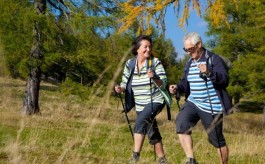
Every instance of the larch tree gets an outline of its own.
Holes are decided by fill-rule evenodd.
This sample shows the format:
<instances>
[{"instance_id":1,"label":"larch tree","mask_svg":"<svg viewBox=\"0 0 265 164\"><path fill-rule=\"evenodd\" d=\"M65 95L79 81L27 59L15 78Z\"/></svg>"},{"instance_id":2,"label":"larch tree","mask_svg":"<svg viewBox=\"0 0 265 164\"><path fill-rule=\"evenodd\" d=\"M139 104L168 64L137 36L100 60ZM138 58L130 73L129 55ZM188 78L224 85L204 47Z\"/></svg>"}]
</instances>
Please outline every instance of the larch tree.
<instances>
[{"instance_id":1,"label":"larch tree","mask_svg":"<svg viewBox=\"0 0 265 164\"><path fill-rule=\"evenodd\" d=\"M70 84L83 85L89 88L101 75L101 71L107 69L114 59L115 54L107 53L116 48L107 46L111 43L113 45L115 44L108 39L112 34L116 32L116 25L115 21L120 13L116 12L119 10L111 0L88 1L62 0L32 0L24 1L11 0L7 1L0 1L0 31L1 47L5 62L6 67L10 76L14 78L28 79L25 99L23 101L23 112L27 114L37 114L40 112L38 103L40 84L40 80L44 80L57 83L63 83L69 80ZM110 70L102 81L103 85L107 83L107 78L111 77ZM115 52L120 54L121 49L128 49L128 47L122 47ZM126 37L122 39L124 43L128 42ZM113 55L108 57L109 54Z\"/></svg>"},{"instance_id":2,"label":"larch tree","mask_svg":"<svg viewBox=\"0 0 265 164\"><path fill-rule=\"evenodd\" d=\"M139 25L138 29L138 33L150 34L152 30L151 25L153 21L160 28L163 33L166 29L164 20L166 11L168 7L173 5L174 9L176 13L176 17L178 17L179 25L182 29L186 23L189 17L190 10L196 10L197 14L201 17L203 12L209 12L210 16L209 18L216 26L222 22L226 22L228 26L229 24L228 19L225 14L224 10L225 4L222 0L186 0L182 1L178 0L144 0L146 1L138 0L128 0L124 2L118 4L121 8L125 15L119 22L120 26L119 32L123 32L130 28L137 21ZM237 4L237 0L229 0L229 3ZM182 10L182 13L179 12ZM180 18L179 14L181 14Z\"/></svg>"},{"instance_id":3,"label":"larch tree","mask_svg":"<svg viewBox=\"0 0 265 164\"><path fill-rule=\"evenodd\" d=\"M44 31L45 31L44 21L42 21L45 16L47 9L47 4L52 10L52 8L58 10L59 12L53 14L57 14L64 15L67 19L68 17L69 11L66 5L65 4L64 0L33 0L35 1L31 1L34 6L35 11L38 15L38 19L34 21L33 28L33 37L32 46L31 50L29 54L29 67L30 69L27 82L26 87L25 97L23 103L23 112L28 115L35 114L40 114L39 103L39 93L41 77L42 73L41 68L42 63L43 65L45 54L45 44L44 46L45 35ZM59 38L60 40L60 35Z\"/></svg>"},{"instance_id":4,"label":"larch tree","mask_svg":"<svg viewBox=\"0 0 265 164\"><path fill-rule=\"evenodd\" d=\"M91 87L101 74L102 70L109 68L109 63L114 60L114 54L108 57L110 49L107 45L109 42L108 38L116 31L116 25L115 21L119 14L116 4L110 0L87 1L63 0L35 0L21 1L12 0L8 1L1 1L0 13L1 21L0 33L3 40L4 53L10 75L15 78L27 78L26 91L25 97L23 101L23 112L27 114L40 114L38 99L39 99L40 79L55 82L65 82L69 79L71 85L75 83ZM106 78L111 77L111 73L108 72ZM106 84L106 79L101 81Z\"/></svg>"},{"instance_id":5,"label":"larch tree","mask_svg":"<svg viewBox=\"0 0 265 164\"><path fill-rule=\"evenodd\" d=\"M100 35L104 35L103 32L98 33L99 30L112 26L108 16L104 16L114 11L113 6L111 1L90 1L60 0L31 0L40 19L34 22L33 32L34 38L30 55L30 69L26 89L26 95L24 101L24 111L27 115L40 113L38 101L41 76L56 74L62 80L68 77L74 81L78 81L82 84L92 84L96 79L98 72L104 68L107 62L99 62L108 58L96 55L101 53L104 42ZM43 24L52 23L51 28ZM41 68L45 68L45 74L42 74ZM55 67L59 68L60 72L56 73ZM48 18L53 16L53 22ZM50 73L46 71L50 69ZM45 65L41 67L42 63ZM104 21L107 24L103 24Z\"/></svg>"},{"instance_id":6,"label":"larch tree","mask_svg":"<svg viewBox=\"0 0 265 164\"><path fill-rule=\"evenodd\" d=\"M38 65L32 66L34 65L31 66L26 86L25 99L24 97L23 108L23 112L29 115L34 114L39 114L40 112L38 99L39 101L39 95L40 81L41 75L40 60L43 58L44 54L42 50L42 35L41 30L37 22L34 23L33 31L34 41L33 39L32 48L30 54L31 59L36 61ZM34 5L35 9L38 14L44 14L46 10L46 0L36 0L35 2L34 0Z\"/></svg>"}]
</instances>

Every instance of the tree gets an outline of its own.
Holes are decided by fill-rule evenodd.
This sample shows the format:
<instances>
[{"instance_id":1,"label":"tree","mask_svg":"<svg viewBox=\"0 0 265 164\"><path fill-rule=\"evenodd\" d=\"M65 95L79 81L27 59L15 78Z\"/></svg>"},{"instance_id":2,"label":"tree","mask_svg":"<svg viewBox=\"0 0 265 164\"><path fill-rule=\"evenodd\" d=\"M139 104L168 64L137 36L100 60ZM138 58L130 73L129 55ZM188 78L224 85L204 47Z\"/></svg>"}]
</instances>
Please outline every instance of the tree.
<instances>
[{"instance_id":1,"label":"tree","mask_svg":"<svg viewBox=\"0 0 265 164\"><path fill-rule=\"evenodd\" d=\"M95 2L85 1L69 1L65 2L61 0L51 0L21 1L10 0L10 1L0 1L0 14L1 20L0 35L3 42L4 55L7 62L8 68L12 77L25 79L28 75L27 90L27 95L24 103L27 114L34 114L39 112L38 101L38 94L40 79L47 80L51 79L62 83L67 77L84 85L92 85L97 78L101 71L107 67L108 63L112 63L104 52L106 51L105 37L109 34L104 32L115 27L114 22L109 13L114 13L116 9L110 1L99 1Z\"/></svg>"},{"instance_id":2,"label":"tree","mask_svg":"<svg viewBox=\"0 0 265 164\"><path fill-rule=\"evenodd\" d=\"M225 12L227 19L228 17L229 25L228 27L225 22L219 24L219 26L215 26L208 18L210 14L208 13L206 17L209 23L209 27L208 34L214 36L214 39L210 41L213 49L216 53L221 54L227 57L232 61L234 61L233 68L230 72L230 81L229 92L233 95L235 104L239 103L240 99L247 93L251 93L251 97L252 97L260 102L261 98L264 93L264 85L260 83L264 80L260 79L265 68L259 63L264 60L264 47L265 31L264 27L265 25L263 20L265 13L262 6L264 6L264 2L260 1L242 0L237 5L229 3L229 1L223 1L228 5L225 5Z\"/></svg>"},{"instance_id":3,"label":"tree","mask_svg":"<svg viewBox=\"0 0 265 164\"><path fill-rule=\"evenodd\" d=\"M40 65L42 60L44 56L43 47L43 40L41 28L38 24L40 23L38 22L34 22L33 31L33 35L35 39L33 40L32 47L30 54L30 58L37 61L35 61L37 65L35 66L31 65L31 66L26 87L26 91L24 100L23 104L24 112L29 115L34 114L39 114L40 112L38 99L39 101L39 92L41 76L41 70ZM46 0L34 0L34 5L35 9L38 14L42 15L45 13L46 9Z\"/></svg>"}]
</instances>

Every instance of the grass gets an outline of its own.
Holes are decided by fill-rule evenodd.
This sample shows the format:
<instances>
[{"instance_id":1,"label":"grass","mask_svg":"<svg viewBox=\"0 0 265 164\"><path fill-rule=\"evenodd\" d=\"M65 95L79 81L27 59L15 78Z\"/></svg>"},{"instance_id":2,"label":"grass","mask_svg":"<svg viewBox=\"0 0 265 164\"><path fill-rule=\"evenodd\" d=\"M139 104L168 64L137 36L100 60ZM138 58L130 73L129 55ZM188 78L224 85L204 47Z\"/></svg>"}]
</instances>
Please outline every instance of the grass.
<instances>
[{"instance_id":1,"label":"grass","mask_svg":"<svg viewBox=\"0 0 265 164\"><path fill-rule=\"evenodd\" d=\"M26 82L13 79L0 77L0 118L1 122L0 131L0 164L9 163L41 163L50 164L57 163L92 163L102 164L111 163L119 164L127 162L131 155L133 144L132 138L125 117L121 112L122 108L118 98L110 97L110 103L106 103L103 97L92 98L87 101L81 101L77 96L63 96L59 91L57 86L41 82L40 99L39 101L40 105L41 115L25 116L21 114L23 96ZM248 163L251 164L262 164L265 160L265 145L264 138L265 132L263 124L263 114L253 107L254 103L249 103L250 108L247 103L243 103L241 111L248 111L246 112L238 112L224 118L224 131L230 151L230 156L229 163L234 164ZM168 161L173 164L183 163L185 156L178 140L175 130L175 120L167 121L166 110L164 110L157 118L160 129L163 139L164 146ZM200 123L194 130L193 134L195 154L199 163L212 164L218 163L217 150L208 143L206 135ZM154 163L153 147L148 144L148 140L146 140L141 155L141 163ZM175 101L172 108L172 118L175 118L178 110ZM132 110L128 115L133 126L135 114Z\"/></svg>"}]
</instances>

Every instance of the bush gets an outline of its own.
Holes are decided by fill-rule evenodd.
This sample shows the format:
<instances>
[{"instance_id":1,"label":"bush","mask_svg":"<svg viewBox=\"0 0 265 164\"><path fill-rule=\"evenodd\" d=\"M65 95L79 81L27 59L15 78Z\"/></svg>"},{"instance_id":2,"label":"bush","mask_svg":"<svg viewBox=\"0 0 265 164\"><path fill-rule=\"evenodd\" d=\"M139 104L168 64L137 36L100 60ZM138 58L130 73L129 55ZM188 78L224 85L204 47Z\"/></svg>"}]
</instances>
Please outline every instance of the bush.
<instances>
[{"instance_id":1,"label":"bush","mask_svg":"<svg viewBox=\"0 0 265 164\"><path fill-rule=\"evenodd\" d=\"M61 93L66 96L72 95L76 95L80 97L83 101L84 100L88 99L90 93L90 89L88 87L84 86L79 83L75 82L68 78L66 78L66 79L61 85Z\"/></svg>"}]
</instances>

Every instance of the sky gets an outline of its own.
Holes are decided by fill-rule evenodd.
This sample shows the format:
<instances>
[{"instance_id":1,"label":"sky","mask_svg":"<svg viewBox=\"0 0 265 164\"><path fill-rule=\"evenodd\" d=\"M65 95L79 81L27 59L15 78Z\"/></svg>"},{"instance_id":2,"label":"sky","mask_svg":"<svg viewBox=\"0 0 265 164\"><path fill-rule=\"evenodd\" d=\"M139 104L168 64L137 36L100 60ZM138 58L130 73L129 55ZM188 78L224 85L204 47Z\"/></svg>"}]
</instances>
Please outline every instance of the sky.
<instances>
[{"instance_id":1,"label":"sky","mask_svg":"<svg viewBox=\"0 0 265 164\"><path fill-rule=\"evenodd\" d=\"M174 47L175 47L176 52L178 52L178 58L182 58L185 54L184 50L183 49L183 38L185 34L185 31L178 26L178 19L176 15L173 10L173 7L168 7L167 12L165 18L166 30L165 32L166 38L171 39ZM204 18L200 18L194 10L191 10L190 16L188 20L188 24L185 28L187 32L197 32L202 37L202 41L205 42L210 38L206 36L205 33L207 30L207 22L202 19Z\"/></svg>"}]
</instances>

